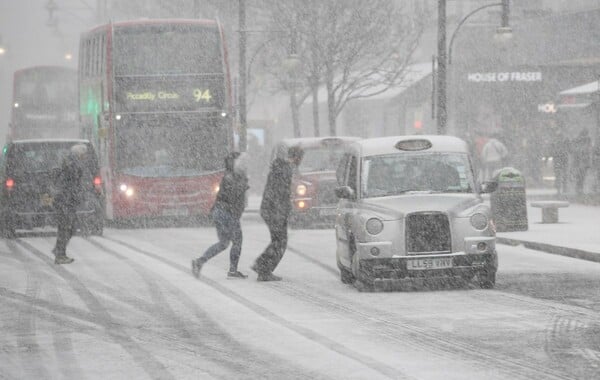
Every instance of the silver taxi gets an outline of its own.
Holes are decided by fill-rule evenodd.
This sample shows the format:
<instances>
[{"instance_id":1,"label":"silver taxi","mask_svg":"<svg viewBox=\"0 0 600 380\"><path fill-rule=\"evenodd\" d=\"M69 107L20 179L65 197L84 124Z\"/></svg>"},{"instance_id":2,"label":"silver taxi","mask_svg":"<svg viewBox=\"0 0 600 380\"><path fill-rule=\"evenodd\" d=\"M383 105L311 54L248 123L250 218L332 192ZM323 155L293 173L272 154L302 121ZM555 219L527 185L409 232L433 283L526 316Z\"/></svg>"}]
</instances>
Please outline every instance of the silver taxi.
<instances>
[{"instance_id":1,"label":"silver taxi","mask_svg":"<svg viewBox=\"0 0 600 380\"><path fill-rule=\"evenodd\" d=\"M482 288L494 287L498 263L495 245L495 230L489 207L483 202L480 192L494 190L476 183L466 142L458 138L449 136L425 136L421 135L366 139L354 143L346 150L337 172L338 184L336 194L340 200L335 224L337 244L337 263L343 283L353 283L360 289L368 289L378 285L393 285L397 283L462 280L471 281L475 279Z\"/></svg>"}]
</instances>

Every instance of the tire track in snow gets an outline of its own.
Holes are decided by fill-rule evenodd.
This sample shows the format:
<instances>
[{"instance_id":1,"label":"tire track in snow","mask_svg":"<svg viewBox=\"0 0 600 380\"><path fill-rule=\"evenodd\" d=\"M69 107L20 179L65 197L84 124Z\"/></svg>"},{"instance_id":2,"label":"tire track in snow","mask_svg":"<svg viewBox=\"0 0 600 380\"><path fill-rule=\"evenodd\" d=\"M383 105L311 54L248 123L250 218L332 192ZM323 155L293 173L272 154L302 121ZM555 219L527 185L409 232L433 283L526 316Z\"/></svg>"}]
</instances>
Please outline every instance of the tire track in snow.
<instances>
[{"instance_id":1,"label":"tire track in snow","mask_svg":"<svg viewBox=\"0 0 600 380\"><path fill-rule=\"evenodd\" d=\"M298 334L323 346L328 349L362 364L371 369L391 379L411 379L411 377L384 363L370 358L362 353L356 352L333 340L285 319L265 308L255 303L216 282L205 277L200 280L223 295L235 301L272 322L284 327ZM121 245L131 250L161 262L172 268L185 273L189 276L189 268L151 252L139 248L119 239L103 236L103 238Z\"/></svg>"},{"instance_id":2,"label":"tire track in snow","mask_svg":"<svg viewBox=\"0 0 600 380\"><path fill-rule=\"evenodd\" d=\"M89 243L109 254L125 262L149 282L159 280L161 285L166 288L199 319L192 321L182 319L171 309L165 314L165 318L172 318L178 321L177 326L198 325L203 327L203 331L193 332L187 331L183 337L188 349L201 347L204 358L222 366L236 371L236 377L247 377L249 371L254 371L250 378L264 377L265 368L268 368L269 374L274 375L278 378L295 379L293 378L303 379L307 378L314 379L321 377L316 374L300 375L290 372L290 368L294 367L293 363L276 364L282 360L271 356L265 352L257 354L248 347L235 340L209 317L205 312L201 310L189 296L165 280L159 277L141 265L92 238L87 238ZM138 249L111 238L103 237L97 239L104 239L124 245L129 249L142 253ZM146 303L140 305L146 309L156 308L158 304L150 305ZM161 296L159 302L166 303L166 299ZM254 363L254 368L249 368L247 363ZM151 288L156 290L157 286Z\"/></svg>"},{"instance_id":3,"label":"tire track in snow","mask_svg":"<svg viewBox=\"0 0 600 380\"><path fill-rule=\"evenodd\" d=\"M28 371L33 370L36 378L47 378L51 376L48 370L45 366L42 354L42 350L37 341L36 322L37 318L35 304L39 301L40 287L40 282L48 283L46 273L36 268L36 263L27 256L21 254L14 241L7 241L7 246L14 256L21 264L26 273L26 286L25 293L31 300L25 308L20 308L18 313L16 331L19 350L19 355L23 372L27 373ZM58 365L63 375L70 373L63 363L63 360L69 360L68 363L73 360L74 373L77 373L77 364L72 354L72 343L69 337L63 336L59 337L55 329L52 329L53 342L58 361ZM48 293L51 300L55 302L62 303L57 290L53 285L48 285L43 287ZM59 340L68 350L62 351L56 349ZM27 348L24 352L23 348Z\"/></svg>"},{"instance_id":4,"label":"tire track in snow","mask_svg":"<svg viewBox=\"0 0 600 380\"><path fill-rule=\"evenodd\" d=\"M112 317L88 288L83 284L79 278L60 265L55 265L52 259L22 239L17 239L14 241L39 259L44 262L62 278L64 279L86 305L90 311L101 319L103 325L112 327L106 329L106 333L127 352L128 352L133 359L148 375L151 379L174 379L171 373L149 352L127 335L120 326L113 322Z\"/></svg>"},{"instance_id":5,"label":"tire track in snow","mask_svg":"<svg viewBox=\"0 0 600 380\"><path fill-rule=\"evenodd\" d=\"M385 326L389 337L393 337L400 329L415 335L415 344L427 350L439 351L444 355L453 355L459 352L468 357L473 356L481 358L483 363L493 362L498 365L497 369L504 371L518 378L528 379L542 373L553 379L571 379L570 375L557 372L546 367L527 362L518 357L504 355L500 358L496 352L487 353L482 351L482 347L473 345L458 338L451 339L442 334L431 332L417 326L412 322L402 322L397 315L389 315L385 318L374 318ZM303 285L303 290L286 283L288 291L291 296L303 298L324 308L334 307L348 314L356 314L359 321L369 320L374 315L386 315L384 311L361 304L353 303L345 298L343 305L339 302L339 298L309 285ZM297 249L288 245L289 251L313 263L317 260ZM329 273L339 275L339 271L331 266L318 262L320 268L326 267ZM401 342L406 338L400 336L393 338ZM530 375L523 375L522 370L530 371ZM362 309L371 311L367 313L358 312ZM315 295L326 296L325 300Z\"/></svg>"}]
</instances>

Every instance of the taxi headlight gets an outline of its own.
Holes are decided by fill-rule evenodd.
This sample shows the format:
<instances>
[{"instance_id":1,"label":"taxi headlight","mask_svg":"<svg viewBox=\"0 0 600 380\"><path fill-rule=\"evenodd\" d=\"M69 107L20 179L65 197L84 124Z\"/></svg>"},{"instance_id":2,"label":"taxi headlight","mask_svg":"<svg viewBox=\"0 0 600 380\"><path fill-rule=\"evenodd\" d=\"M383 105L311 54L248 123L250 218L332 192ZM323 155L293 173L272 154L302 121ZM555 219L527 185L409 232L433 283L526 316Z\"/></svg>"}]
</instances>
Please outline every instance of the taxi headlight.
<instances>
[{"instance_id":1,"label":"taxi headlight","mask_svg":"<svg viewBox=\"0 0 600 380\"><path fill-rule=\"evenodd\" d=\"M368 233L372 235L376 235L380 233L383 229L383 222L380 220L376 218L370 218L366 223L366 229Z\"/></svg>"},{"instance_id":2,"label":"taxi headlight","mask_svg":"<svg viewBox=\"0 0 600 380\"><path fill-rule=\"evenodd\" d=\"M306 195L307 191L307 189L306 185L302 184L299 184L296 188L296 193L297 195L302 196Z\"/></svg>"},{"instance_id":3,"label":"taxi headlight","mask_svg":"<svg viewBox=\"0 0 600 380\"><path fill-rule=\"evenodd\" d=\"M484 230L487 226L489 221L487 216L484 214L480 213L476 213L471 216L470 221L471 224L475 229L480 230Z\"/></svg>"}]
</instances>

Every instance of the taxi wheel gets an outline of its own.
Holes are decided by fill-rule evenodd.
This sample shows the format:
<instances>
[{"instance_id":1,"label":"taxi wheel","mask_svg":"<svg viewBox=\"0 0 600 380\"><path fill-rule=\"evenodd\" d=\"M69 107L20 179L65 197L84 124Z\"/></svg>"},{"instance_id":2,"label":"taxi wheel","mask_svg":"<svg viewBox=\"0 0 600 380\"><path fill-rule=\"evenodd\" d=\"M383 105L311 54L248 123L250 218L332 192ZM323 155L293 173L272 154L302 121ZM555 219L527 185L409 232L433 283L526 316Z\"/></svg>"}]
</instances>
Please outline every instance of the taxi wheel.
<instances>
[{"instance_id":1,"label":"taxi wheel","mask_svg":"<svg viewBox=\"0 0 600 380\"><path fill-rule=\"evenodd\" d=\"M354 285L356 289L360 292L368 292L373 291L373 285L371 280L365 272L360 268L359 257L355 250L353 247L355 247L354 241L355 240L351 239L350 243L352 254L352 274L354 278Z\"/></svg>"},{"instance_id":2,"label":"taxi wheel","mask_svg":"<svg viewBox=\"0 0 600 380\"><path fill-rule=\"evenodd\" d=\"M340 272L340 279L342 283L347 284L352 284L355 282L355 278L351 271L348 270L344 268L341 267L339 268Z\"/></svg>"},{"instance_id":3,"label":"taxi wheel","mask_svg":"<svg viewBox=\"0 0 600 380\"><path fill-rule=\"evenodd\" d=\"M478 278L479 286L483 289L493 289L495 285L496 277L496 272L485 272L479 275L478 274Z\"/></svg>"},{"instance_id":4,"label":"taxi wheel","mask_svg":"<svg viewBox=\"0 0 600 380\"><path fill-rule=\"evenodd\" d=\"M14 225L11 223L10 218L6 215L5 214L0 222L0 232L2 237L6 239L13 239L16 237L16 233Z\"/></svg>"}]
</instances>

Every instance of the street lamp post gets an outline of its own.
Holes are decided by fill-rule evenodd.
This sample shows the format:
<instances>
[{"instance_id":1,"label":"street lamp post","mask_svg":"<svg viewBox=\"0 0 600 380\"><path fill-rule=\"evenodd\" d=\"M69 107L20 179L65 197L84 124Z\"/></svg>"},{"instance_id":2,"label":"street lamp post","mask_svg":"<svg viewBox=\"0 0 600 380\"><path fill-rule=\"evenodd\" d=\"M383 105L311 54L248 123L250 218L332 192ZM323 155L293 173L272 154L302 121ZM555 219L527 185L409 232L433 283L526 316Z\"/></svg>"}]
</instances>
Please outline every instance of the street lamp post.
<instances>
[{"instance_id":1,"label":"street lamp post","mask_svg":"<svg viewBox=\"0 0 600 380\"><path fill-rule=\"evenodd\" d=\"M438 65L437 76L437 128L437 133L441 135L446 134L447 112L446 104L447 100L446 63L446 0L438 0L438 56L437 61Z\"/></svg>"},{"instance_id":2,"label":"street lamp post","mask_svg":"<svg viewBox=\"0 0 600 380\"><path fill-rule=\"evenodd\" d=\"M0 37L0 56L4 55L5 54L7 49L6 48L3 43L1 34Z\"/></svg>"},{"instance_id":3,"label":"street lamp post","mask_svg":"<svg viewBox=\"0 0 600 380\"><path fill-rule=\"evenodd\" d=\"M437 134L445 134L447 131L446 127L447 119L447 68L446 63L451 64L452 60L452 45L459 29L469 17L482 10L491 7L502 6L502 14L501 27L497 28L496 35L503 36L511 36L512 31L509 25L509 0L503 0L499 3L489 4L480 7L472 11L461 20L455 29L451 37L447 51L446 49L446 0L438 0L438 57L437 61L438 65L437 76L437 102L436 106L437 112Z\"/></svg>"},{"instance_id":4,"label":"street lamp post","mask_svg":"<svg viewBox=\"0 0 600 380\"><path fill-rule=\"evenodd\" d=\"M240 149L244 149L241 144L244 138L247 142L247 107L246 103L247 99L247 88L252 79L251 75L253 63L260 52L270 43L283 37L290 37L290 49L287 58L281 63L287 77L287 86L289 90L294 132L295 137L301 137L298 111L296 106L297 100L297 91L299 72L301 66L301 62L297 53L298 37L297 31L294 27L291 31L281 30L244 30L244 35L240 29L240 42L239 101L238 107L240 127ZM247 33L273 33L278 35L265 41L257 48L251 56L248 65L246 65L246 49L242 50L242 46L247 46ZM240 21L240 28L246 25Z\"/></svg>"},{"instance_id":5,"label":"street lamp post","mask_svg":"<svg viewBox=\"0 0 600 380\"><path fill-rule=\"evenodd\" d=\"M246 97L247 78L246 75L246 50L247 46L246 21L246 13L245 0L239 0L239 48L239 96L238 100L239 124L239 148L242 152L246 151L247 145L247 120Z\"/></svg>"}]
</instances>

